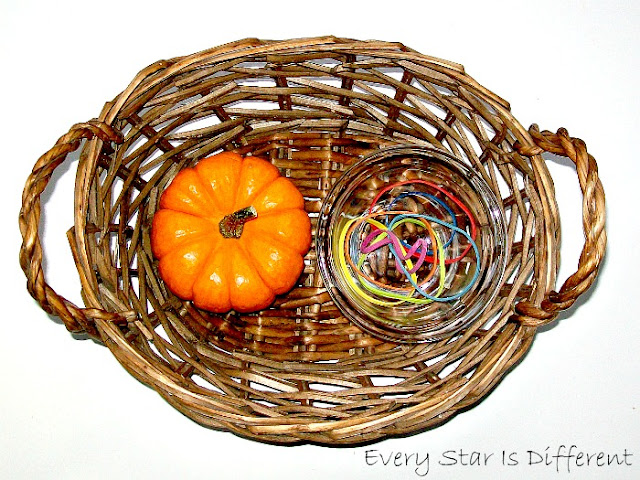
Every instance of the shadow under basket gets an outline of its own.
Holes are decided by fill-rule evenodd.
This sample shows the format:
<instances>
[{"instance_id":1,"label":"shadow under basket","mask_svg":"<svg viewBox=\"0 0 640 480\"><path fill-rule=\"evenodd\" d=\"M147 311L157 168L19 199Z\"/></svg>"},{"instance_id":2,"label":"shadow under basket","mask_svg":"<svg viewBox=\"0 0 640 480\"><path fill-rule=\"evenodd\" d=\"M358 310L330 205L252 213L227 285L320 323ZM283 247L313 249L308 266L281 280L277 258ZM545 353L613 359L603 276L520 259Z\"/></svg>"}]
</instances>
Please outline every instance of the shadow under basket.
<instances>
[{"instance_id":1,"label":"shadow under basket","mask_svg":"<svg viewBox=\"0 0 640 480\"><path fill-rule=\"evenodd\" d=\"M279 41L243 40L184 57L159 61L142 70L125 90L105 106L97 119L75 125L37 162L25 187L19 225L24 240L19 257L31 294L46 311L60 317L70 332L87 334L105 344L127 371L156 391L182 413L201 424L269 443L355 444L422 431L477 403L529 349L537 328L551 322L594 282L606 247L604 194L595 161L582 142L561 129L555 133L523 128L512 115L508 103L471 79L460 65L420 54L398 43L325 37ZM445 150L478 174L494 192L506 223L508 257L502 286L473 323L448 338L419 344L400 344L379 339L361 330L334 305L318 271L315 248L306 255L305 269L296 287L263 312L211 314L173 296L162 282L150 247L149 228L163 190L179 171L222 149L267 158L302 191L314 235L319 211L332 186L350 165L384 147L411 145ZM44 277L39 229L41 196L56 168L75 150L80 150L75 193L75 223L68 235L82 285L83 308L75 305L52 290ZM574 162L583 195L584 246L576 272L556 291L560 228L553 183L542 156L544 152L567 156Z\"/></svg>"}]
</instances>

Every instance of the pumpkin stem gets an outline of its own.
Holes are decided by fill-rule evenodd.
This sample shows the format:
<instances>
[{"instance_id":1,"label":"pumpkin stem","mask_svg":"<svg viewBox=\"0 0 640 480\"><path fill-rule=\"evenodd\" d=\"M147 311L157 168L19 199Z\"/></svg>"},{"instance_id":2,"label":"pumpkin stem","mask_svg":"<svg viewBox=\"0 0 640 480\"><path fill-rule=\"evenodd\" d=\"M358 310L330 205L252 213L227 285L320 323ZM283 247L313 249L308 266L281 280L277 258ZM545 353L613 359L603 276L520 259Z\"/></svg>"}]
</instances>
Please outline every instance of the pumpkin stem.
<instances>
[{"instance_id":1,"label":"pumpkin stem","mask_svg":"<svg viewBox=\"0 0 640 480\"><path fill-rule=\"evenodd\" d=\"M240 238L243 231L243 227L246 222L256 218L258 215L256 210L253 206L249 206L227 215L219 222L219 229L224 238Z\"/></svg>"}]
</instances>

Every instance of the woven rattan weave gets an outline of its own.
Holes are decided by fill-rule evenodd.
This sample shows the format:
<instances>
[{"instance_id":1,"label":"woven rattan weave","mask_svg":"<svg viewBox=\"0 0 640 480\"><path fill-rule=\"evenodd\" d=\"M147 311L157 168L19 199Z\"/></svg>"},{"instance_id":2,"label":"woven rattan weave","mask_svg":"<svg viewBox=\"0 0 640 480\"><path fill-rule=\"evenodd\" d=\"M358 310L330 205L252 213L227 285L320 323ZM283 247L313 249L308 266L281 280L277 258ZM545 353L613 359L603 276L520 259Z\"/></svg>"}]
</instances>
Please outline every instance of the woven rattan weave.
<instances>
[{"instance_id":1,"label":"woven rattan weave","mask_svg":"<svg viewBox=\"0 0 640 480\"><path fill-rule=\"evenodd\" d=\"M326 37L283 41L242 40L189 56L160 61L142 70L125 90L105 106L97 119L75 125L37 162L25 187L19 225L24 239L19 259L28 280L28 290L45 310L60 317L69 331L88 334L106 345L129 372L156 391L181 412L204 425L266 442L289 443L353 444L417 432L437 424L481 399L527 351L538 327L554 320L558 312L569 307L592 284L605 251L604 195L595 164L582 141L570 137L563 128L556 133L523 128L511 114L508 103L474 81L460 65L422 55L400 44ZM179 170L221 149L266 157L300 188L314 226L323 199L334 182L349 165L376 149L397 144L427 145L448 151L477 171L497 195L508 222L508 269L500 294L473 325L451 338L417 345L396 345L365 334L335 308L323 286L312 248L298 286L267 310L254 314L213 315L175 298L162 283L149 247L149 227L162 190ZM72 152L80 149L75 195L75 223L68 235L81 280L84 308L73 304L51 289L44 276L39 232L40 198L54 171ZM582 192L585 243L576 272L556 291L560 228L552 181L542 156L545 151L567 156L575 163Z\"/></svg>"}]
</instances>

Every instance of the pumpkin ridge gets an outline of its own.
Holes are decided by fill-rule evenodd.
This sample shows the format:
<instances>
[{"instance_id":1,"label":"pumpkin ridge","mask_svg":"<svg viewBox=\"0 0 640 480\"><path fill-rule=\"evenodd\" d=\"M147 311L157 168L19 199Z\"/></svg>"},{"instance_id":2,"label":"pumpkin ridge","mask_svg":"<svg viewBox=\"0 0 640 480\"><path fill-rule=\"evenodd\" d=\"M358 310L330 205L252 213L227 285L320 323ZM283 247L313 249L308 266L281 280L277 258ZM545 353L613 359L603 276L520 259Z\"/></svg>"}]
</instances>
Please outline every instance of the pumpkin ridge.
<instances>
[{"instance_id":1,"label":"pumpkin ridge","mask_svg":"<svg viewBox=\"0 0 640 480\"><path fill-rule=\"evenodd\" d=\"M260 272L260 268L258 268L257 263L250 249L247 248L247 247L241 239L238 239L237 246L242 252L247 259L247 260L258 276L267 287L273 291L274 287L266 280Z\"/></svg>"},{"instance_id":2,"label":"pumpkin ridge","mask_svg":"<svg viewBox=\"0 0 640 480\"><path fill-rule=\"evenodd\" d=\"M259 195L270 186L273 182L273 181L266 184L260 189L253 193L252 196L247 199L246 200L245 205L239 205L235 203L237 199L237 190L236 193L236 199L234 199L234 210L239 210L246 207L252 206L252 203L255 199Z\"/></svg>"},{"instance_id":3,"label":"pumpkin ridge","mask_svg":"<svg viewBox=\"0 0 640 480\"><path fill-rule=\"evenodd\" d=\"M220 243L222 242L217 242L209 248L207 253L202 260L199 265L197 271L194 276L194 281L191 287L191 293L190 297L192 300L194 295L193 292L193 288L197 280L199 280L203 273L208 261L216 250L221 247Z\"/></svg>"},{"instance_id":4,"label":"pumpkin ridge","mask_svg":"<svg viewBox=\"0 0 640 480\"><path fill-rule=\"evenodd\" d=\"M301 271L297 273L296 277L292 279L293 285L289 286L283 291L283 284L272 284L260 273L261 267L258 265L263 265L258 260L254 254L255 250L250 249L245 243L242 245L243 251L245 251L250 262L258 275L269 288L276 294L281 294L290 289L293 288L304 268L304 255L284 242L279 238L275 238L270 234L260 235L259 239L265 243L272 246L293 258L298 259L301 263ZM252 240L245 240L245 242L250 242Z\"/></svg>"},{"instance_id":5,"label":"pumpkin ridge","mask_svg":"<svg viewBox=\"0 0 640 480\"><path fill-rule=\"evenodd\" d=\"M182 211L174 208L164 208L163 210L174 212L204 220L212 224L215 231L217 224L218 220L215 219L215 216L216 215L220 216L221 219L224 215L220 210L216 210L211 213L216 214L213 215L204 216ZM211 218L214 217L214 219Z\"/></svg>"},{"instance_id":6,"label":"pumpkin ridge","mask_svg":"<svg viewBox=\"0 0 640 480\"><path fill-rule=\"evenodd\" d=\"M166 252L162 255L157 255L156 252L152 252L159 260L168 254L180 248L186 247L194 243L196 243L205 238L209 237L216 240L212 243L218 244L216 232L215 231L208 233L205 232L190 235L182 241L181 241L170 250Z\"/></svg>"},{"instance_id":7,"label":"pumpkin ridge","mask_svg":"<svg viewBox=\"0 0 640 480\"><path fill-rule=\"evenodd\" d=\"M152 251L155 257L159 259L174 250L190 242L198 240L202 235L214 235L217 233L215 219L206 218L193 213L186 213L180 210L167 208L158 210L155 214L152 221L150 236Z\"/></svg>"},{"instance_id":8,"label":"pumpkin ridge","mask_svg":"<svg viewBox=\"0 0 640 480\"><path fill-rule=\"evenodd\" d=\"M203 194L205 198L205 206L211 209L211 214L216 213L220 214L222 211L210 191L211 189L210 184L203 179L195 167L189 167L178 172L176 178L182 174L185 170L190 170L195 174L195 178L200 184L201 189L199 189ZM175 177L165 192L161 195L159 208L183 213L202 218L206 218L205 216L199 215L195 215L186 209L180 208L175 208L175 206L169 206L163 205L163 199L167 191L174 185Z\"/></svg>"},{"instance_id":9,"label":"pumpkin ridge","mask_svg":"<svg viewBox=\"0 0 640 480\"><path fill-rule=\"evenodd\" d=\"M276 208L259 214L260 219L261 218L266 218L272 215L280 214L292 211L302 210L302 209L294 207L287 207L283 209Z\"/></svg>"},{"instance_id":10,"label":"pumpkin ridge","mask_svg":"<svg viewBox=\"0 0 640 480\"><path fill-rule=\"evenodd\" d=\"M207 248L206 253L203 257L193 275L193 280L190 284L188 289L190 294L183 296L175 295L184 300L189 300L193 298L193 287L196 281L202 273L203 267L206 263L206 262L210 257L213 248ZM179 246L173 249L169 252L167 254L173 253L177 250L186 248L193 244L198 243L198 241L192 241ZM203 235L199 240L200 241L207 236ZM169 277L172 279L175 277ZM171 281L167 282L171 284ZM161 261L163 259L158 259ZM169 289L173 292L171 288Z\"/></svg>"},{"instance_id":11,"label":"pumpkin ridge","mask_svg":"<svg viewBox=\"0 0 640 480\"><path fill-rule=\"evenodd\" d=\"M252 204L256 209L259 215L297 209L304 210L304 198L294 183L288 178L284 176L279 176L263 188L262 191L253 198ZM281 199L271 207L264 209L262 209L264 198L259 198L264 195L267 190L275 187L273 186L280 182L279 190L289 190L289 194L293 193L293 197ZM298 205L298 198L302 202Z\"/></svg>"},{"instance_id":12,"label":"pumpkin ridge","mask_svg":"<svg viewBox=\"0 0 640 480\"><path fill-rule=\"evenodd\" d=\"M203 177L201 173L197 168L193 167L197 177L204 187L204 192L207 197L211 202L215 208L214 211L219 214L224 215L231 212L225 212L225 209L222 208L216 198L215 192L211 186L210 180ZM234 199L233 203L235 206L235 198L237 194L237 180L236 184L232 190L233 191Z\"/></svg>"},{"instance_id":13,"label":"pumpkin ridge","mask_svg":"<svg viewBox=\"0 0 640 480\"><path fill-rule=\"evenodd\" d=\"M263 233L262 238L273 244L279 248L282 248L291 252L295 253L296 255L304 257L301 253L286 243L280 238L276 236L270 232L260 232Z\"/></svg>"},{"instance_id":14,"label":"pumpkin ridge","mask_svg":"<svg viewBox=\"0 0 640 480\"><path fill-rule=\"evenodd\" d=\"M230 287L236 282L229 282L230 288L230 297L233 309L237 312L245 312L258 311L266 308L273 303L275 296L274 289L263 279L255 265L255 263L242 244L242 240L237 238L237 243L231 247L236 249L235 251L246 263L249 268L250 272L254 274L261 283L263 287L260 291L263 292L267 292L270 299L266 302L256 302L254 298L254 304L248 308L238 304L238 302L231 299L234 295ZM233 259L234 255L230 253L229 257Z\"/></svg>"},{"instance_id":15,"label":"pumpkin ridge","mask_svg":"<svg viewBox=\"0 0 640 480\"><path fill-rule=\"evenodd\" d=\"M265 236L272 240L277 242L277 245L286 245L290 249L298 253L300 256L304 257L310 248L310 244L301 249L298 249L293 247L284 241L285 240L270 228L261 228L259 231L260 235ZM295 208L285 208L287 209L270 211L257 216L256 220L262 220L260 221L268 220L270 216L276 216L290 214L290 212L296 212L301 211L301 209Z\"/></svg>"},{"instance_id":16,"label":"pumpkin ridge","mask_svg":"<svg viewBox=\"0 0 640 480\"><path fill-rule=\"evenodd\" d=\"M200 219L205 220L210 223L211 223L215 230L216 230L219 219L212 219L213 215L209 216L196 215L192 213L186 212L173 208L166 207L161 210L170 211ZM214 214L215 213L222 218L225 215L219 210L215 210Z\"/></svg>"},{"instance_id":17,"label":"pumpkin ridge","mask_svg":"<svg viewBox=\"0 0 640 480\"><path fill-rule=\"evenodd\" d=\"M234 210L238 210L246 207L251 206L253 201L279 178L285 178L278 169L279 176L277 176L267 183L266 183L259 189L254 192L251 196L246 199L246 205L237 205L238 195L238 189L235 189ZM238 178L238 184L242 174L242 170L244 167L247 158L243 158L243 163L240 174ZM254 157L262 160L272 165L268 160L262 159L259 157Z\"/></svg>"},{"instance_id":18,"label":"pumpkin ridge","mask_svg":"<svg viewBox=\"0 0 640 480\"><path fill-rule=\"evenodd\" d=\"M200 279L203 274L204 270L207 265L209 261L217 252L217 251L223 247L223 242L218 242L212 246L208 253L201 263L199 269L194 277L195 279L193 284L191 287L191 298L193 299L194 295L193 288L196 282ZM229 269L226 263L224 265L226 268L224 272L225 276L229 276ZM229 287L228 283L226 287L227 293L228 298L230 294ZM233 248L232 244L229 248Z\"/></svg>"}]
</instances>

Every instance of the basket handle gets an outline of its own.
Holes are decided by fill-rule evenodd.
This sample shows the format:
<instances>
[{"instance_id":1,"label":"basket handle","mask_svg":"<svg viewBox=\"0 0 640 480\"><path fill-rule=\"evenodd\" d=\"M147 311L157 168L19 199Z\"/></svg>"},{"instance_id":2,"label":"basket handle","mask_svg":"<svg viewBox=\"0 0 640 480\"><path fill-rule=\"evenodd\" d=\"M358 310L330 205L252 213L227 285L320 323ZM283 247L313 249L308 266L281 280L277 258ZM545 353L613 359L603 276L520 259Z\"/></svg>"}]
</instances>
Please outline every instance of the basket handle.
<instances>
[{"instance_id":1,"label":"basket handle","mask_svg":"<svg viewBox=\"0 0 640 480\"><path fill-rule=\"evenodd\" d=\"M605 212L605 197L603 187L598 175L598 169L595 159L587 151L585 143L580 139L570 137L566 129L562 128L555 133L539 130L535 124L530 127L529 132L535 143L535 146L524 146L518 143L513 147L521 154L527 156L538 155L544 151L568 157L574 162L583 196L582 215L585 242L579 259L577 271L566 280L558 292L554 291L548 292L538 307L531 301L522 301L516 304L513 319L527 326L540 327L553 321L560 312L572 306L579 296L585 292L595 280L606 249Z\"/></svg>"},{"instance_id":2,"label":"basket handle","mask_svg":"<svg viewBox=\"0 0 640 480\"><path fill-rule=\"evenodd\" d=\"M63 135L50 150L39 158L26 182L22 197L22 205L19 216L19 227L23 239L19 256L20 264L27 278L27 290L46 312L58 316L71 333L86 333L95 338L100 338L94 322L97 318L113 321L120 321L120 315L95 308L80 308L57 293L46 283L42 266L43 252L39 236L39 223L41 212L40 197L51 179L53 172L71 153L80 147L82 140L90 140L96 137L105 142L122 142L122 135L109 125L97 120L92 120L88 122L73 125L67 134Z\"/></svg>"}]
</instances>

